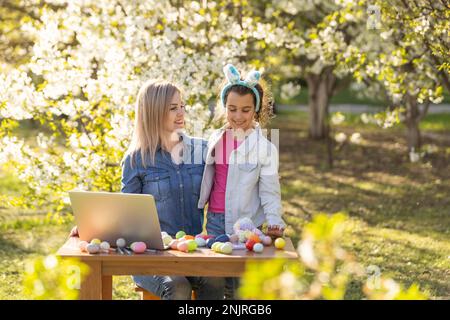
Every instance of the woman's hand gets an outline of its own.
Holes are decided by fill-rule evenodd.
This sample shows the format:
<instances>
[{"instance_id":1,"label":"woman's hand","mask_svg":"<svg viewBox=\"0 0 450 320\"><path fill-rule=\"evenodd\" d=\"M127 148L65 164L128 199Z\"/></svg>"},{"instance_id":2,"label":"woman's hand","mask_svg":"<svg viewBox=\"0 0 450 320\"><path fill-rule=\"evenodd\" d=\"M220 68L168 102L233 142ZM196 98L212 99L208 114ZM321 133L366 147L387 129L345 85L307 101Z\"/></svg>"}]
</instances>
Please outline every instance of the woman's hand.
<instances>
[{"instance_id":1,"label":"woman's hand","mask_svg":"<svg viewBox=\"0 0 450 320\"><path fill-rule=\"evenodd\" d=\"M69 235L69 239L71 237L79 237L77 226L74 226L71 230Z\"/></svg>"},{"instance_id":2,"label":"woman's hand","mask_svg":"<svg viewBox=\"0 0 450 320\"><path fill-rule=\"evenodd\" d=\"M268 226L268 230L267 235L271 236L272 238L281 237L282 237L284 232L284 228L281 227L277 225L270 225L272 226Z\"/></svg>"}]
</instances>

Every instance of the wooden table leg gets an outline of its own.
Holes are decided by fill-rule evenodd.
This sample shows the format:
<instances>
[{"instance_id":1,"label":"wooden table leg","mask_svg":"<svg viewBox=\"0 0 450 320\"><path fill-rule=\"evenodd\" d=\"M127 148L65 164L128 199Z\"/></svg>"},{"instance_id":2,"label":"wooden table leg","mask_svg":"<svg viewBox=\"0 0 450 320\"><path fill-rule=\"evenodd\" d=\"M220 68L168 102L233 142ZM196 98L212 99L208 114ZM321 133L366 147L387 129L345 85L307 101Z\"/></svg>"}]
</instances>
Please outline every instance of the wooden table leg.
<instances>
[{"instance_id":1,"label":"wooden table leg","mask_svg":"<svg viewBox=\"0 0 450 320\"><path fill-rule=\"evenodd\" d=\"M82 261L89 266L89 273L81 284L80 287L80 293L79 300L101 300L103 295L102 285L103 283L101 265L101 261Z\"/></svg>"},{"instance_id":2,"label":"wooden table leg","mask_svg":"<svg viewBox=\"0 0 450 320\"><path fill-rule=\"evenodd\" d=\"M112 276L102 276L102 299L105 300L112 300Z\"/></svg>"}]
</instances>

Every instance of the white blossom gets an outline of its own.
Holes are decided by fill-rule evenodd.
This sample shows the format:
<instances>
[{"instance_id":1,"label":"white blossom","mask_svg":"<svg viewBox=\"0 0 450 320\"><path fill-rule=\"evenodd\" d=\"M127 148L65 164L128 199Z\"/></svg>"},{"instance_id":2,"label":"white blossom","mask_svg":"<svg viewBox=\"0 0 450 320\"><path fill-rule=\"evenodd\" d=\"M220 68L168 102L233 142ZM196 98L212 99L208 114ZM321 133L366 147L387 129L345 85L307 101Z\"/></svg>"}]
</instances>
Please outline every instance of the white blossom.
<instances>
[{"instance_id":1,"label":"white blossom","mask_svg":"<svg viewBox=\"0 0 450 320\"><path fill-rule=\"evenodd\" d=\"M347 135L345 133L341 132L339 133L337 133L334 138L335 138L335 141L341 144L341 143L345 142L346 138L347 140Z\"/></svg>"},{"instance_id":2,"label":"white blossom","mask_svg":"<svg viewBox=\"0 0 450 320\"><path fill-rule=\"evenodd\" d=\"M301 88L300 84L296 84L292 82L287 82L289 83L286 83L281 86L281 90L280 95L283 100L288 100L294 97L298 94L299 94Z\"/></svg>"}]
</instances>

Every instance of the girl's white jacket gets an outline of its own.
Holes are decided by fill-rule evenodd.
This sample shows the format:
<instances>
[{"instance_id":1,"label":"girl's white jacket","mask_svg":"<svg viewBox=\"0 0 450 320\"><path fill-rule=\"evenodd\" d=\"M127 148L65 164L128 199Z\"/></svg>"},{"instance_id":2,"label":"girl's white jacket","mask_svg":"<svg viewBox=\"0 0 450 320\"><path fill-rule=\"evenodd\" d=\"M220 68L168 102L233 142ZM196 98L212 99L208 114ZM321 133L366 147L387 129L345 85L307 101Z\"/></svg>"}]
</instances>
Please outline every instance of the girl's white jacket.
<instances>
[{"instance_id":1,"label":"girl's white jacket","mask_svg":"<svg viewBox=\"0 0 450 320\"><path fill-rule=\"evenodd\" d=\"M282 217L281 195L278 171L279 159L278 148L263 135L260 125L256 125L252 133L248 135L239 147L230 154L225 199L225 232L229 234L234 233L233 228L234 223L240 218L249 217L257 227L267 221L268 225L276 225L286 227ZM213 150L225 131L225 126L212 134L209 140L206 158L206 163L203 174L198 207L204 208L209 199L215 176L215 162Z\"/></svg>"}]
</instances>

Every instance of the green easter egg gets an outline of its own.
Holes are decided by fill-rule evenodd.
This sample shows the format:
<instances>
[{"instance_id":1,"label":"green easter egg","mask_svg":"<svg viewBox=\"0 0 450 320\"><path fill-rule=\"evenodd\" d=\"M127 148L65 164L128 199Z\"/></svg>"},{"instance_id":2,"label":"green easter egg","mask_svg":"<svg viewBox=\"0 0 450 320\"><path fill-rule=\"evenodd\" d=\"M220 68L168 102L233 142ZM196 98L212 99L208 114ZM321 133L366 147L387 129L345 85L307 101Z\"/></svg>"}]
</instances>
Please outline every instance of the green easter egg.
<instances>
[{"instance_id":1,"label":"green easter egg","mask_svg":"<svg viewBox=\"0 0 450 320\"><path fill-rule=\"evenodd\" d=\"M195 251L197 248L197 242L194 240L189 240L187 241L188 247L188 251Z\"/></svg>"},{"instance_id":2,"label":"green easter egg","mask_svg":"<svg viewBox=\"0 0 450 320\"><path fill-rule=\"evenodd\" d=\"M179 239L186 235L187 234L183 231L180 231L176 233L176 239Z\"/></svg>"}]
</instances>

